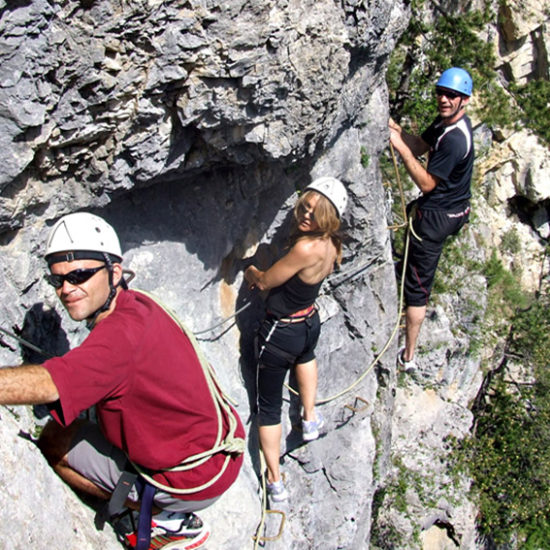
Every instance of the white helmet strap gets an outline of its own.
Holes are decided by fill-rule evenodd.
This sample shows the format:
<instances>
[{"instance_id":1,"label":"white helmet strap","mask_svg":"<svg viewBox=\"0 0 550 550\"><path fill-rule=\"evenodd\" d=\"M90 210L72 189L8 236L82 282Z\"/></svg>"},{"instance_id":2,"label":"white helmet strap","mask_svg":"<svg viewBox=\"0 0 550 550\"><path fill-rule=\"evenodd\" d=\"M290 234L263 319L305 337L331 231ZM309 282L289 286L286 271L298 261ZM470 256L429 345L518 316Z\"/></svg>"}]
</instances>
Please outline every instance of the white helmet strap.
<instances>
[{"instance_id":1,"label":"white helmet strap","mask_svg":"<svg viewBox=\"0 0 550 550\"><path fill-rule=\"evenodd\" d=\"M108 254L99 254L103 257L101 258L105 263L107 268L109 281L109 286L110 290L106 302L97 310L86 319L86 323L88 328L92 328L99 314L103 312L108 310L113 300L116 295L116 290L119 285L124 281L123 277L118 284L114 286L113 277L113 262Z\"/></svg>"},{"instance_id":2,"label":"white helmet strap","mask_svg":"<svg viewBox=\"0 0 550 550\"><path fill-rule=\"evenodd\" d=\"M69 251L58 253L50 254L46 259L49 266L56 263L65 262L71 262L77 260L91 259L94 260L105 261L105 254L101 252L81 250L76 251ZM121 261L114 258L112 259L115 261Z\"/></svg>"}]
</instances>

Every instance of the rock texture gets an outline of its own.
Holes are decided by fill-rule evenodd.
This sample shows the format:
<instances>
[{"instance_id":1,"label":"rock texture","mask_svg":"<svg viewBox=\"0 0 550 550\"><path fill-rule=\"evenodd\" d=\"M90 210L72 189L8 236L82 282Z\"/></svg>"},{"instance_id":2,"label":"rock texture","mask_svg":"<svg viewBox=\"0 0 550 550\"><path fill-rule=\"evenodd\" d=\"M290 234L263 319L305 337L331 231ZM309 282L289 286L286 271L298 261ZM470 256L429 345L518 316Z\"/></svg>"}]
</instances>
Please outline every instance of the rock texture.
<instances>
[{"instance_id":1,"label":"rock texture","mask_svg":"<svg viewBox=\"0 0 550 550\"><path fill-rule=\"evenodd\" d=\"M33 0L1 4L0 203L2 326L52 353L61 353L85 338L87 331L67 318L43 280L42 246L49 226L63 213L87 208L107 218L119 230L127 267L138 273L134 285L153 291L196 331L226 390L238 401L238 409L249 430L249 450L240 479L217 504L203 514L214 528L209 547L240 550L249 546L262 515L255 420L251 412L254 388L252 337L263 310L260 297L249 293L242 281L242 270L249 262L274 257L268 242L283 243L296 190L323 173L341 178L350 191L350 207L346 217L347 242L343 267L324 288L320 397L332 397L364 375L354 389L323 406L328 422L328 435L305 448L291 427L298 413L294 397L284 408L284 466L291 494L283 536L272 548L326 548L328 532L333 547L367 548L369 543L372 499L376 487L375 456L380 456L382 473L389 451L394 345L376 368L368 368L389 337L398 317L383 190L376 160L386 144L387 99L384 86L384 65L406 20L401 5L392 2L272 1L85 2ZM13 489L23 506L11 507L12 493L0 491L0 504L20 538L0 534L2 545L22 549L28 540L40 540L44 547L103 547L116 546L110 533L94 534L89 510L51 473L32 444L18 439L16 422L7 423L2 412L3 457L14 444L25 447L25 461L41 478L28 480L17 463L2 463L6 478L19 480ZM2 335L1 364L41 360L8 336ZM49 493L54 494L60 520L46 531ZM29 522L26 511L37 505L35 493L46 495L38 504L44 514ZM208 330L243 306L248 306L236 319ZM268 516L265 535L277 527Z\"/></svg>"},{"instance_id":2,"label":"rock texture","mask_svg":"<svg viewBox=\"0 0 550 550\"><path fill-rule=\"evenodd\" d=\"M527 83L530 79L537 78L547 79L549 75L549 52L548 47L550 37L547 22L547 7L544 2L507 0L499 4L500 30L500 36L499 51L502 63L501 68L509 79L521 84Z\"/></svg>"},{"instance_id":3,"label":"rock texture","mask_svg":"<svg viewBox=\"0 0 550 550\"><path fill-rule=\"evenodd\" d=\"M24 337L49 353L62 353L86 338L86 329L68 319L44 281L43 243L49 227L63 214L85 208L106 217L119 231L127 267L138 274L132 285L154 292L195 331L223 386L235 400L249 435L244 470L235 485L202 516L214 527L208 549L239 550L254 546L253 536L262 521L260 466L253 408L255 383L252 338L264 311L261 297L248 291L241 274L250 261L267 267L284 241L296 192L319 175L333 175L345 182L350 194L343 265L322 288L319 395L328 425L326 435L305 447L293 426L298 421L298 403L290 392L285 403L283 465L291 497L281 508L287 518L279 539L280 514L267 514L261 536L270 537L269 549L477 548L474 505L467 499L468 479L453 477L447 463L451 440L468 434L472 418L468 406L480 382L480 360L470 352L471 334L486 306L484 282L456 267L453 291L438 297L422 331L417 369L397 375L395 368L396 339L390 339L399 324L397 290L391 253L390 204L380 176L379 157L387 146L388 104L383 75L391 52L408 19L406 3L383 0L243 0L137 1L113 0L0 0L0 328ZM33 444L37 420L26 407L0 407L0 517L11 529L0 532L0 546L8 548L119 548L111 529L95 531L92 511L55 477ZM461 243L482 260L492 244L502 248L503 232L517 231L521 250L502 252L508 262L525 266L525 285L535 287L540 255L548 238L548 154L529 133L511 133L486 155L480 154L478 222L462 234ZM545 14L533 8L520 20L507 2L506 31L488 33L505 41L500 69L520 82L548 70ZM1 332L0 365L40 361L44 358ZM495 146L494 135L480 122L475 126L478 152ZM529 70L514 68L525 44L532 44Z\"/></svg>"},{"instance_id":4,"label":"rock texture","mask_svg":"<svg viewBox=\"0 0 550 550\"><path fill-rule=\"evenodd\" d=\"M381 485L373 504L374 517L371 548L419 548L433 550L488 548L475 530L476 509L467 497L470 481L452 468L449 462L454 442L469 434L473 419L469 407L482 380L481 359L489 364L495 349L486 346L479 322L487 308L485 278L469 274L458 259L444 276L447 291L434 297L420 335L415 368L398 376L392 421L391 466L388 477ZM550 186L547 176L548 148L527 130L490 129L474 117L477 158L474 185L473 215L470 224L461 233L456 246L470 259L478 263L486 262L493 249L506 266L521 277L524 288L536 291L548 284L549 262L547 258ZM499 4L502 13L498 25L490 25L486 31L487 37L496 37L497 69L503 80L523 84L534 78L548 79L548 17L537 4L505 2ZM451 10L458 8L448 3L438 6ZM474 353L476 345L482 348Z\"/></svg>"}]
</instances>

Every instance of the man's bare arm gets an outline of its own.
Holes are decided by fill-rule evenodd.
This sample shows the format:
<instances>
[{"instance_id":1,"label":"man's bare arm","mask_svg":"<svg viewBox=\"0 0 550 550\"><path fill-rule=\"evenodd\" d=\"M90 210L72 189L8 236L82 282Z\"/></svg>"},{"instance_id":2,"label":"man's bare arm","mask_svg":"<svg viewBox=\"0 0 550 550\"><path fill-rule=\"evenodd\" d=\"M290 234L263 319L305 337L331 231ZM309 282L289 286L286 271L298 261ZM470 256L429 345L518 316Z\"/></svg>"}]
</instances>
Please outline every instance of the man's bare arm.
<instances>
[{"instance_id":1,"label":"man's bare arm","mask_svg":"<svg viewBox=\"0 0 550 550\"><path fill-rule=\"evenodd\" d=\"M411 153L416 157L423 155L429 151L429 145L419 136L412 134L410 134L402 129L402 127L390 118L389 121L389 128L391 132L397 133L406 146L410 149Z\"/></svg>"},{"instance_id":2,"label":"man's bare arm","mask_svg":"<svg viewBox=\"0 0 550 550\"><path fill-rule=\"evenodd\" d=\"M418 161L416 153L424 149L428 150L428 145L420 138L416 138L426 146L421 148L417 143L416 148L416 152L412 150L408 143L404 139L403 132L390 125L390 141L400 155L407 170L417 187L424 193L432 191L439 184L439 179L428 172L424 166Z\"/></svg>"},{"instance_id":3,"label":"man's bare arm","mask_svg":"<svg viewBox=\"0 0 550 550\"><path fill-rule=\"evenodd\" d=\"M25 404L40 404L49 403L57 400L59 396L57 389L49 372L42 365L25 365L17 367L6 367L0 369L0 404L8 404L12 405Z\"/></svg>"}]
</instances>

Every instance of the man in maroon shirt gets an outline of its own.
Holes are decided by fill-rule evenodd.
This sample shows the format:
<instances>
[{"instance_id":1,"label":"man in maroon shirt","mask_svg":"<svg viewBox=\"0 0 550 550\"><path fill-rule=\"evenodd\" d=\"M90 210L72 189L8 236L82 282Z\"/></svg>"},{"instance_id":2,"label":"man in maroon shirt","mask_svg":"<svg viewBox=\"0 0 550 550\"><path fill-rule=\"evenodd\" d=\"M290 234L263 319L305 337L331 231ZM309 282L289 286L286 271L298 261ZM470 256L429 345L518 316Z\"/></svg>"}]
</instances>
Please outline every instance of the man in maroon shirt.
<instances>
[{"instance_id":1,"label":"man in maroon shirt","mask_svg":"<svg viewBox=\"0 0 550 550\"><path fill-rule=\"evenodd\" d=\"M102 218L88 213L77 213L63 217L53 227L47 243L45 256L50 270L47 278L72 319L86 322L91 332L83 343L63 356L50 359L42 365L29 365L0 369L0 404L48 404L54 420L46 424L39 441L39 446L53 468L72 487L97 497L110 498L123 471L134 469L156 489L153 506L155 513L151 527L152 544L163 543L162 548L199 548L209 536L209 531L194 512L210 505L235 481L241 466L244 447L244 430L236 412L213 386L210 367L197 354L193 339L162 306L146 294L129 290L123 275L121 250L116 232ZM99 424L79 418L80 413L95 405ZM134 487L126 500L130 507L139 509L139 495Z\"/></svg>"}]
</instances>

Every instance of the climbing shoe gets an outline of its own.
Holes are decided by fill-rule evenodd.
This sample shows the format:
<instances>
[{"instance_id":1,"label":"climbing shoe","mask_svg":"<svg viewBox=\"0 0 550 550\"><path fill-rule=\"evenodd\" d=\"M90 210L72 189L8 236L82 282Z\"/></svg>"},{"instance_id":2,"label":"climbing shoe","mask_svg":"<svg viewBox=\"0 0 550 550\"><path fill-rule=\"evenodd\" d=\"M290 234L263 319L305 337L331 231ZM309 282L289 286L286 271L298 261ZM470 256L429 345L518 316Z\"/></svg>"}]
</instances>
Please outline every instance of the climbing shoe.
<instances>
[{"instance_id":1,"label":"climbing shoe","mask_svg":"<svg viewBox=\"0 0 550 550\"><path fill-rule=\"evenodd\" d=\"M413 358L409 361L404 360L403 356L405 349L406 348L402 348L398 353L397 358L397 362L398 366L402 368L407 371L407 370L411 370L416 368L416 364Z\"/></svg>"},{"instance_id":2,"label":"climbing shoe","mask_svg":"<svg viewBox=\"0 0 550 550\"><path fill-rule=\"evenodd\" d=\"M183 513L162 511L158 514L153 516L151 524L151 540L149 550L193 550L199 548L206 542L210 535L210 531L200 518L192 513ZM131 548L135 547L137 540L137 535L135 532L125 537Z\"/></svg>"},{"instance_id":3,"label":"climbing shoe","mask_svg":"<svg viewBox=\"0 0 550 550\"><path fill-rule=\"evenodd\" d=\"M286 489L282 480L271 483L267 482L267 491L270 501L276 502L280 502L288 500L289 495Z\"/></svg>"},{"instance_id":4,"label":"climbing shoe","mask_svg":"<svg viewBox=\"0 0 550 550\"><path fill-rule=\"evenodd\" d=\"M307 421L302 418L302 436L305 441L313 441L319 437L319 431L324 425L324 419L322 415L317 410L315 413L316 419L311 421Z\"/></svg>"}]
</instances>

